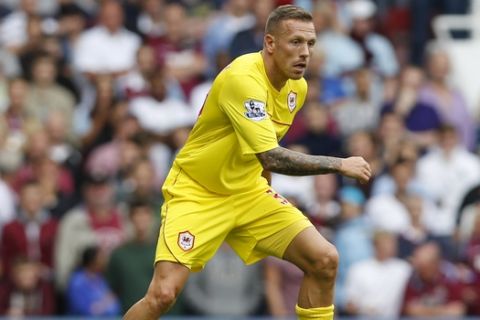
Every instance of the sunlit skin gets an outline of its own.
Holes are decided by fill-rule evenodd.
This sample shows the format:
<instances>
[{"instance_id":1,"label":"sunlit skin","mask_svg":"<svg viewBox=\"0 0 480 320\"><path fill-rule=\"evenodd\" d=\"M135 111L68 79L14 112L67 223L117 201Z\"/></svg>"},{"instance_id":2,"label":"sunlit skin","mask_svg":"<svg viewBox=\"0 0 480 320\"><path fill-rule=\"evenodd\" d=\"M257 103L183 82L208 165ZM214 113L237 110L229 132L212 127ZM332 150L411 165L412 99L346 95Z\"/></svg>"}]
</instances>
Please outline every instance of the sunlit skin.
<instances>
[{"instance_id":1,"label":"sunlit skin","mask_svg":"<svg viewBox=\"0 0 480 320\"><path fill-rule=\"evenodd\" d=\"M302 78L305 72L311 56L313 48L316 42L316 35L313 22L307 22L296 20L287 20L280 23L278 29L271 33L265 35L264 44L264 49L262 53L268 78L274 87L279 90L283 87L288 79L293 79L297 80Z\"/></svg>"}]
</instances>

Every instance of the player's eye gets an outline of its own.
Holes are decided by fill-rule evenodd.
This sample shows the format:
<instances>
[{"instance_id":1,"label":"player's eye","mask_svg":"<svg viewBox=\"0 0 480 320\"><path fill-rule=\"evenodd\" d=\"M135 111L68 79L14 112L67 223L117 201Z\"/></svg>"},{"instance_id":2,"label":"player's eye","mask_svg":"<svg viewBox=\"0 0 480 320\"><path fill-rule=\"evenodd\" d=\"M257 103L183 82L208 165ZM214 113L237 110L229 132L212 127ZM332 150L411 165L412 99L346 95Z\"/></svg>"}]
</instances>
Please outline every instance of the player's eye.
<instances>
[{"instance_id":1,"label":"player's eye","mask_svg":"<svg viewBox=\"0 0 480 320\"><path fill-rule=\"evenodd\" d=\"M315 43L315 41L310 41L309 40L308 45L310 48L314 47Z\"/></svg>"},{"instance_id":2,"label":"player's eye","mask_svg":"<svg viewBox=\"0 0 480 320\"><path fill-rule=\"evenodd\" d=\"M300 44L300 40L296 39L295 39L290 42L294 45L299 45Z\"/></svg>"}]
</instances>

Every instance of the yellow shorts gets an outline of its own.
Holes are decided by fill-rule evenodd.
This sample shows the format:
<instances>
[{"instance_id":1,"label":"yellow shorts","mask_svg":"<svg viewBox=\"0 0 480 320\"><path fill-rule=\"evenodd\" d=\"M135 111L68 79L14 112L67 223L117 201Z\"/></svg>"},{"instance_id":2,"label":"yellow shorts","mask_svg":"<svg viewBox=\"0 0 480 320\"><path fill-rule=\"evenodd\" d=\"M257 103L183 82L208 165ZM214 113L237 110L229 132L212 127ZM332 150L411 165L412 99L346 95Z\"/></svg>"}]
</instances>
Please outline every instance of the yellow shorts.
<instances>
[{"instance_id":1,"label":"yellow shorts","mask_svg":"<svg viewBox=\"0 0 480 320\"><path fill-rule=\"evenodd\" d=\"M313 224L296 208L283 198L277 194L267 185L261 189L227 196L211 193L186 175L178 166L174 165L164 184L163 191L165 202L162 208L162 222L156 252L155 261L169 261L181 263L193 271L199 271L210 260L221 245L225 241L231 246L246 264L250 264L270 255L281 258L289 244L298 233Z\"/></svg>"}]
</instances>

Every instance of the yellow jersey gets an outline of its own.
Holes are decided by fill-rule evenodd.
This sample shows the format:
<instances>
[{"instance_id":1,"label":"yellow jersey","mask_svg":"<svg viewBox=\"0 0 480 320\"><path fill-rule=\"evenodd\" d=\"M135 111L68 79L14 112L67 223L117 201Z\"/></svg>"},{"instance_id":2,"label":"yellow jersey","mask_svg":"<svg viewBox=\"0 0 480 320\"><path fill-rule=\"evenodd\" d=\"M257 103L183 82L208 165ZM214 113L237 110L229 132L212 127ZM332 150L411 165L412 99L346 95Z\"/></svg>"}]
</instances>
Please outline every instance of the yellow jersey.
<instances>
[{"instance_id":1,"label":"yellow jersey","mask_svg":"<svg viewBox=\"0 0 480 320\"><path fill-rule=\"evenodd\" d=\"M289 79L280 91L276 90L267 77L262 56L260 52L241 56L236 59L221 72L214 81L203 107L185 145L176 157L175 162L187 175L211 192L226 195L267 187L267 182L261 175L263 169L255 154L276 148L280 140L286 133L293 121L294 117L305 101L307 86L305 79L295 80Z\"/></svg>"}]
</instances>

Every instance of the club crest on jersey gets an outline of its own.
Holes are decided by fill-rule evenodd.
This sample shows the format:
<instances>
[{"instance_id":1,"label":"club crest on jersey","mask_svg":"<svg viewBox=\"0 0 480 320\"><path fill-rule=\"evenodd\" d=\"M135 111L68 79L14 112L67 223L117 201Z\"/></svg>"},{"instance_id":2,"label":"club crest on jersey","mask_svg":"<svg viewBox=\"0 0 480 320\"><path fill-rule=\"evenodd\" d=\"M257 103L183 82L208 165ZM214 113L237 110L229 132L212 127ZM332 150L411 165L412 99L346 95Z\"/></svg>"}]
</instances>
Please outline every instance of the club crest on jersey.
<instances>
[{"instance_id":1,"label":"club crest on jersey","mask_svg":"<svg viewBox=\"0 0 480 320\"><path fill-rule=\"evenodd\" d=\"M188 231L182 231L184 232L180 232L178 236L178 244L181 249L185 251L188 251L192 249L194 245L195 237L195 236Z\"/></svg>"},{"instance_id":2,"label":"club crest on jersey","mask_svg":"<svg viewBox=\"0 0 480 320\"><path fill-rule=\"evenodd\" d=\"M297 98L297 93L290 91L290 92L287 97L287 102L290 112L294 112L292 111L296 108Z\"/></svg>"},{"instance_id":3,"label":"club crest on jersey","mask_svg":"<svg viewBox=\"0 0 480 320\"><path fill-rule=\"evenodd\" d=\"M244 105L247 111L246 113L245 111L245 116L250 119L255 121L259 121L265 119L266 117L265 103L257 100L256 100L251 99L244 102Z\"/></svg>"}]
</instances>

